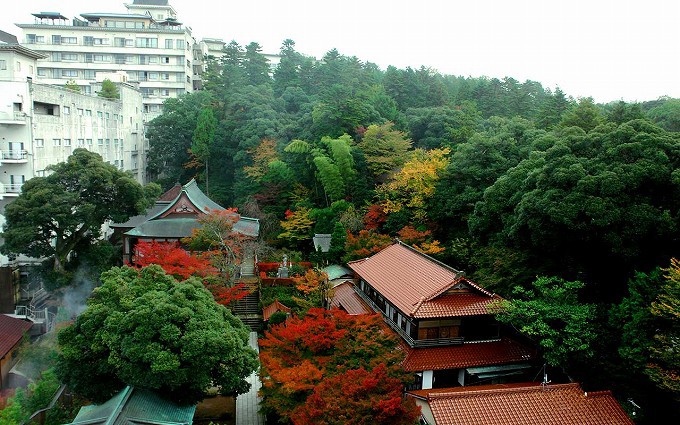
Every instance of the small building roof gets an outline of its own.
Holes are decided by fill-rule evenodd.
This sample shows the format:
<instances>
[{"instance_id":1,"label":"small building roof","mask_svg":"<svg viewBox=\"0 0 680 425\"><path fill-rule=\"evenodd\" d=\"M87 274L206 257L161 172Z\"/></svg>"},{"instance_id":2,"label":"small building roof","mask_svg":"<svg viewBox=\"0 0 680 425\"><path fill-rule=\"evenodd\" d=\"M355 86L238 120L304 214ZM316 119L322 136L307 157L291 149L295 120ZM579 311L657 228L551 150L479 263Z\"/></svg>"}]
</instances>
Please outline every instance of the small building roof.
<instances>
[{"instance_id":1,"label":"small building roof","mask_svg":"<svg viewBox=\"0 0 680 425\"><path fill-rule=\"evenodd\" d=\"M331 234L315 234L313 238L314 247L315 251L328 252L330 248L332 236Z\"/></svg>"},{"instance_id":2,"label":"small building roof","mask_svg":"<svg viewBox=\"0 0 680 425\"><path fill-rule=\"evenodd\" d=\"M167 6L168 4L168 0L133 0L133 4L136 5L146 5L163 6Z\"/></svg>"},{"instance_id":3,"label":"small building roof","mask_svg":"<svg viewBox=\"0 0 680 425\"><path fill-rule=\"evenodd\" d=\"M439 370L458 369L479 366L496 365L530 361L538 356L535 350L509 338L503 338L499 341L470 343L459 345L437 347L417 348L405 347L406 355L403 364L405 371L414 372L428 370Z\"/></svg>"},{"instance_id":4,"label":"small building roof","mask_svg":"<svg viewBox=\"0 0 680 425\"><path fill-rule=\"evenodd\" d=\"M16 36L7 32L0 30L0 44L4 43L11 44L18 44L18 40Z\"/></svg>"},{"instance_id":5,"label":"small building roof","mask_svg":"<svg viewBox=\"0 0 680 425\"><path fill-rule=\"evenodd\" d=\"M199 228L200 225L195 218L171 218L167 219L159 219L146 221L130 230L124 233L125 235L137 237L162 238L182 238L191 236L193 229Z\"/></svg>"},{"instance_id":6,"label":"small building roof","mask_svg":"<svg viewBox=\"0 0 680 425\"><path fill-rule=\"evenodd\" d=\"M405 314L415 318L437 318L488 314L486 305L501 298L464 277L462 272L452 268L402 242L397 242L368 258L351 262L347 265L391 303Z\"/></svg>"},{"instance_id":7,"label":"small building roof","mask_svg":"<svg viewBox=\"0 0 680 425\"><path fill-rule=\"evenodd\" d=\"M276 299L273 303L263 309L263 320L268 321L271 316L276 312L281 311L287 313L291 313L291 308L288 307L281 303Z\"/></svg>"},{"instance_id":8,"label":"small building roof","mask_svg":"<svg viewBox=\"0 0 680 425\"><path fill-rule=\"evenodd\" d=\"M38 13L33 13L32 16L33 16L40 19L52 19L69 20L59 12L40 12Z\"/></svg>"},{"instance_id":9,"label":"small building roof","mask_svg":"<svg viewBox=\"0 0 680 425\"><path fill-rule=\"evenodd\" d=\"M353 278L353 271L346 267L339 265L329 265L321 270L326 273L328 277L329 281L337 279L346 278Z\"/></svg>"},{"instance_id":10,"label":"small building roof","mask_svg":"<svg viewBox=\"0 0 680 425\"><path fill-rule=\"evenodd\" d=\"M192 425L196 406L182 406L164 399L152 391L127 386L117 394L101 405L91 405L82 407L74 420L69 425L105 425L152 424L175 425Z\"/></svg>"},{"instance_id":11,"label":"small building roof","mask_svg":"<svg viewBox=\"0 0 680 425\"><path fill-rule=\"evenodd\" d=\"M79 15L89 21L97 21L101 18L118 19L138 19L149 20L151 16L140 14L133 14L111 13L84 13Z\"/></svg>"},{"instance_id":12,"label":"small building roof","mask_svg":"<svg viewBox=\"0 0 680 425\"><path fill-rule=\"evenodd\" d=\"M339 308L351 315L368 314L375 313L358 295L354 289L354 285L350 282L344 282L334 288L332 299L330 304L331 308Z\"/></svg>"},{"instance_id":13,"label":"small building roof","mask_svg":"<svg viewBox=\"0 0 680 425\"><path fill-rule=\"evenodd\" d=\"M578 383L549 385L545 386L535 383L463 387L446 389L417 391L426 394L428 404L437 425L456 425L495 424L499 425L514 424L539 425L633 425L632 421L609 391L584 392ZM417 394L419 398L423 395Z\"/></svg>"},{"instance_id":14,"label":"small building roof","mask_svg":"<svg viewBox=\"0 0 680 425\"><path fill-rule=\"evenodd\" d=\"M29 322L16 318L10 317L0 313L0 359L4 358L12 349L17 343L21 341L27 331L31 328L32 324Z\"/></svg>"}]
</instances>

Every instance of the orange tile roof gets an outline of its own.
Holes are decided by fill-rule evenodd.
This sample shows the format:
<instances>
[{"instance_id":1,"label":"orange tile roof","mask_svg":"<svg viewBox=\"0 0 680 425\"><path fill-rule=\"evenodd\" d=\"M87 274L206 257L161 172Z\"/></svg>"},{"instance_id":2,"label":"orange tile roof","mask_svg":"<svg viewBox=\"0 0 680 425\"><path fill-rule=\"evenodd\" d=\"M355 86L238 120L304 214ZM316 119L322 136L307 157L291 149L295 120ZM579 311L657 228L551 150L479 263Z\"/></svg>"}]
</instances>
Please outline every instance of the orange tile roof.
<instances>
[{"instance_id":1,"label":"orange tile roof","mask_svg":"<svg viewBox=\"0 0 680 425\"><path fill-rule=\"evenodd\" d=\"M487 314L486 305L492 301L501 298L463 277L463 273L448 266L424 254L401 242L397 242L368 258L347 264L378 292L397 308L411 317L420 318L450 317L470 315ZM447 293L457 285L461 285L470 290L470 293Z\"/></svg>"},{"instance_id":2,"label":"orange tile roof","mask_svg":"<svg viewBox=\"0 0 680 425\"><path fill-rule=\"evenodd\" d=\"M6 356L18 342L20 342L26 332L32 327L31 323L20 319L11 317L0 313L0 359Z\"/></svg>"},{"instance_id":3,"label":"orange tile roof","mask_svg":"<svg viewBox=\"0 0 680 425\"><path fill-rule=\"evenodd\" d=\"M633 421L627 415L609 391L587 393L583 391L578 383L550 385L544 387L539 384L530 383L523 387L511 386L504 388L490 388L490 386L464 387L447 392L436 390L428 395L428 403L437 425L485 425L489 424L502 425L508 424L543 425L632 425Z\"/></svg>"},{"instance_id":4,"label":"orange tile roof","mask_svg":"<svg viewBox=\"0 0 680 425\"><path fill-rule=\"evenodd\" d=\"M491 297L472 293L462 293L460 294L452 294L444 295L434 299L417 304L411 312L412 317L419 318L434 318L458 316L484 315L488 314L487 305L502 298L496 295Z\"/></svg>"},{"instance_id":5,"label":"orange tile roof","mask_svg":"<svg viewBox=\"0 0 680 425\"><path fill-rule=\"evenodd\" d=\"M344 309L349 315L367 314L375 313L358 295L355 291L352 282L344 282L333 289L334 293L331 302L331 307Z\"/></svg>"},{"instance_id":6,"label":"orange tile roof","mask_svg":"<svg viewBox=\"0 0 680 425\"><path fill-rule=\"evenodd\" d=\"M263 320L266 321L276 312L281 311L287 313L291 313L291 308L284 305L277 300L276 299L273 303L263 309Z\"/></svg>"},{"instance_id":7,"label":"orange tile roof","mask_svg":"<svg viewBox=\"0 0 680 425\"><path fill-rule=\"evenodd\" d=\"M536 351L514 340L508 338L504 338L499 341L488 342L468 343L460 345L438 347L416 348L405 347L406 355L403 365L406 371L413 372L428 370L441 370L465 368L475 366L498 365L531 360L536 357Z\"/></svg>"}]
</instances>

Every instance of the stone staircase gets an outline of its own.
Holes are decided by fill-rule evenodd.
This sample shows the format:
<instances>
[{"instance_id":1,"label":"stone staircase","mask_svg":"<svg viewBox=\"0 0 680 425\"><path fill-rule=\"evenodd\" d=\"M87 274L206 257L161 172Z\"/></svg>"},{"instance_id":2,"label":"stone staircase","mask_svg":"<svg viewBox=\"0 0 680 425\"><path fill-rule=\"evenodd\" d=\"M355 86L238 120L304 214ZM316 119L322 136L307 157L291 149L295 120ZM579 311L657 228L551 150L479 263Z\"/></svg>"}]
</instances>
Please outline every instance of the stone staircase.
<instances>
[{"instance_id":1,"label":"stone staircase","mask_svg":"<svg viewBox=\"0 0 680 425\"><path fill-rule=\"evenodd\" d=\"M259 290L257 284L257 279L253 277L248 278L248 277L242 275L241 282L245 284L250 293L243 298L235 302L231 309L234 314L241 319L242 322L253 331L257 332L262 329L262 316L259 307Z\"/></svg>"}]
</instances>

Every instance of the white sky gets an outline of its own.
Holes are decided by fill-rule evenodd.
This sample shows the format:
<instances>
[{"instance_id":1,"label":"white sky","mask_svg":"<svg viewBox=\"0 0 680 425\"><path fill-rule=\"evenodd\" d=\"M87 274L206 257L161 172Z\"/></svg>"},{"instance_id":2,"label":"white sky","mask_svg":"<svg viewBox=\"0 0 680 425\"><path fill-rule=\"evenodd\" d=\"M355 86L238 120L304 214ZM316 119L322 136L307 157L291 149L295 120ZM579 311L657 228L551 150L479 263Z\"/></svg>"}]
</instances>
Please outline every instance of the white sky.
<instances>
[{"instance_id":1,"label":"white sky","mask_svg":"<svg viewBox=\"0 0 680 425\"><path fill-rule=\"evenodd\" d=\"M446 74L479 77L513 77L520 81L531 79L551 88L558 86L567 94L575 97L592 96L598 103L615 100L636 101L652 100L664 95L680 98L680 0L424 0L418 1L392 0L170 0L181 22L191 27L196 38L221 38L226 41L235 40L243 45L256 40L266 53L278 53L282 41L287 38L294 40L298 51L319 58L330 49L337 48L341 54L376 63L384 70L389 64L399 68L427 66ZM32 13L45 11L59 12L70 19L82 13L106 12L125 13L124 0L25 0L3 4L0 29L21 37L21 30L13 23L33 23Z\"/></svg>"}]
</instances>

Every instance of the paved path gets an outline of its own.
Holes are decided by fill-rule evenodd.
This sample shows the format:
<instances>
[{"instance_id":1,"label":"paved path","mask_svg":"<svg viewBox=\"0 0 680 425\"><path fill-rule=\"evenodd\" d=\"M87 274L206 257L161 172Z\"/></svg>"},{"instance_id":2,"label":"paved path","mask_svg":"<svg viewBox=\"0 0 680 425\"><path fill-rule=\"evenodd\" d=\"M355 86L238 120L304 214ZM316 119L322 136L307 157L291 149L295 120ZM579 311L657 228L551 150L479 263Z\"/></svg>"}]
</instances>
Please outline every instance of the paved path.
<instances>
[{"instance_id":1,"label":"paved path","mask_svg":"<svg viewBox=\"0 0 680 425\"><path fill-rule=\"evenodd\" d=\"M264 417L258 413L260 397L257 394L261 386L257 370L246 379L251 385L250 392L239 395L236 400L236 425L265 425ZM256 332L250 332L249 345L259 352Z\"/></svg>"}]
</instances>

